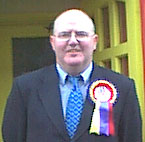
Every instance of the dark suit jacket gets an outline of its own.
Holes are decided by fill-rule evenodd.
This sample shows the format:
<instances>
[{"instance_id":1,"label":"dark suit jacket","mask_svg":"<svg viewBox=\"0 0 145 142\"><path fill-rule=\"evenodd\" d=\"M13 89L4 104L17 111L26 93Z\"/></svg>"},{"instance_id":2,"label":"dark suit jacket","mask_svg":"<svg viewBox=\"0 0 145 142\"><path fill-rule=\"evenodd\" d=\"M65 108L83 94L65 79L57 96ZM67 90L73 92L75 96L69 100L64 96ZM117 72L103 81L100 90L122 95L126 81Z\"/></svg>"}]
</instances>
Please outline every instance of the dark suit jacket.
<instances>
[{"instance_id":1,"label":"dark suit jacket","mask_svg":"<svg viewBox=\"0 0 145 142\"><path fill-rule=\"evenodd\" d=\"M16 78L13 84L12 90L8 99L5 112L2 131L3 133L4 142L141 142L141 123L140 112L136 95L135 87L133 81L122 75L120 75L109 70L96 66L95 66L91 77L91 81L98 79L104 79L109 81L115 85L118 91L119 95L118 101L113 108L114 121L116 134L115 136L99 136L95 134L89 134L89 130L93 111L95 105L87 98L85 103L81 121L76 134L71 141L66 130L63 115L60 93L59 86L59 78L56 72L55 66L53 65Z\"/></svg>"}]
</instances>

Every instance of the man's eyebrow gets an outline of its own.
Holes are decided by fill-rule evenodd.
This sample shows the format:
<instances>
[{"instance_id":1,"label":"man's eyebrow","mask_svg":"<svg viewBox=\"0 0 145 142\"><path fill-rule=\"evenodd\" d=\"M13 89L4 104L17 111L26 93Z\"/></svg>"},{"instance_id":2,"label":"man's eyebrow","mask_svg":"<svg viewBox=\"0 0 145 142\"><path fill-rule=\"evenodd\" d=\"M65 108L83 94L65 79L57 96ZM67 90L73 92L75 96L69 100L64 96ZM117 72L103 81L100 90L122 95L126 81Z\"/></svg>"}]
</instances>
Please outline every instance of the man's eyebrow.
<instances>
[{"instance_id":1,"label":"man's eyebrow","mask_svg":"<svg viewBox=\"0 0 145 142\"><path fill-rule=\"evenodd\" d=\"M71 34L71 32L67 31L63 31L58 33L59 35L62 34Z\"/></svg>"}]
</instances>

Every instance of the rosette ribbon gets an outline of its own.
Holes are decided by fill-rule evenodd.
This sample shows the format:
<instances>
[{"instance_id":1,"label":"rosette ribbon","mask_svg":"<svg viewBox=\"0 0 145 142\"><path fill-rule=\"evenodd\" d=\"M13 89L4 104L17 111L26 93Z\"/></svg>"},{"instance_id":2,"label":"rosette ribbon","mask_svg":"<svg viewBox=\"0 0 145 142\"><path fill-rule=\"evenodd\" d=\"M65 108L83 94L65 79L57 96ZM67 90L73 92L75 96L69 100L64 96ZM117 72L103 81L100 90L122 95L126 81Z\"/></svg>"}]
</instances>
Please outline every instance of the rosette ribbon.
<instances>
[{"instance_id":1,"label":"rosette ribbon","mask_svg":"<svg viewBox=\"0 0 145 142\"><path fill-rule=\"evenodd\" d=\"M117 92L115 87L110 82L103 80L99 80L92 83L89 89L90 97L95 104L95 106L92 118L90 130L90 134L93 133L97 134L98 135L104 135L106 136L115 135L115 131L113 117L113 105L116 100L117 96Z\"/></svg>"}]
</instances>

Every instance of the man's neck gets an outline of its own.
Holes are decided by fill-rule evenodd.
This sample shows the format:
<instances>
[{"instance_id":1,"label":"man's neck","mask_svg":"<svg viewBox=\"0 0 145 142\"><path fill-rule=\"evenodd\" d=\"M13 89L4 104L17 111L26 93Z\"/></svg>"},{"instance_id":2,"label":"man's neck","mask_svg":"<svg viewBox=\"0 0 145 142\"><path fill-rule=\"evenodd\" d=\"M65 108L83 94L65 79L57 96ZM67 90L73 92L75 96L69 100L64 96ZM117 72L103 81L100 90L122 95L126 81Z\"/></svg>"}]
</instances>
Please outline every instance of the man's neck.
<instances>
[{"instance_id":1,"label":"man's neck","mask_svg":"<svg viewBox=\"0 0 145 142\"><path fill-rule=\"evenodd\" d=\"M64 67L59 64L62 69L70 75L75 76L76 76L85 71L91 63L90 61L90 63L84 66L79 65L77 66L66 66Z\"/></svg>"}]
</instances>

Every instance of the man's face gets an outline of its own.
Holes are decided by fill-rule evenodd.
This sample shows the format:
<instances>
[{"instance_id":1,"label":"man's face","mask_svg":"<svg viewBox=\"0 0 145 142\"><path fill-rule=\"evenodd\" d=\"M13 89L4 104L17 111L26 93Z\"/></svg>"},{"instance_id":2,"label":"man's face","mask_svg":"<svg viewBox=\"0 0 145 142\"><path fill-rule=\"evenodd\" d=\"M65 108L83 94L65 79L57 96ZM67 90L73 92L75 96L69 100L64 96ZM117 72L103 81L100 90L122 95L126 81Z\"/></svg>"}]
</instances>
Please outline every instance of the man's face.
<instances>
[{"instance_id":1,"label":"man's face","mask_svg":"<svg viewBox=\"0 0 145 142\"><path fill-rule=\"evenodd\" d=\"M90 19L87 17L84 18L84 16L76 15L75 14L75 18L69 16L69 15L58 20L54 30L54 35L50 37L50 42L51 40L52 47L56 55L56 62L61 65L64 69L65 71L65 67L80 66L80 68L84 69L89 65L92 60L93 52L96 48L97 39L97 35L95 35L93 31L93 27L91 23L90 24Z\"/></svg>"}]
</instances>

